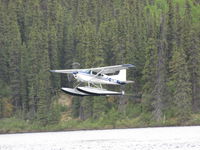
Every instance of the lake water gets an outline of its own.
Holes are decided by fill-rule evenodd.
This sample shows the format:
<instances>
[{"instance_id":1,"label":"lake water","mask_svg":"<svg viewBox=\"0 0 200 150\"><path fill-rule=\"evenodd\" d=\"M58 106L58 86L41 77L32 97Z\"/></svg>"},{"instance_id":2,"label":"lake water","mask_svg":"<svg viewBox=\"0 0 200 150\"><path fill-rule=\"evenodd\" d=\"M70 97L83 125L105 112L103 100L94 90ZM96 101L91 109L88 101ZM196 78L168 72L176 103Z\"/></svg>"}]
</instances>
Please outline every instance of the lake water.
<instances>
[{"instance_id":1,"label":"lake water","mask_svg":"<svg viewBox=\"0 0 200 150\"><path fill-rule=\"evenodd\" d=\"M102 130L80 131L58 132L36 133L14 134L4 134L0 135L0 150L200 150L200 126L193 127L173 127L151 128L125 129Z\"/></svg>"}]
</instances>

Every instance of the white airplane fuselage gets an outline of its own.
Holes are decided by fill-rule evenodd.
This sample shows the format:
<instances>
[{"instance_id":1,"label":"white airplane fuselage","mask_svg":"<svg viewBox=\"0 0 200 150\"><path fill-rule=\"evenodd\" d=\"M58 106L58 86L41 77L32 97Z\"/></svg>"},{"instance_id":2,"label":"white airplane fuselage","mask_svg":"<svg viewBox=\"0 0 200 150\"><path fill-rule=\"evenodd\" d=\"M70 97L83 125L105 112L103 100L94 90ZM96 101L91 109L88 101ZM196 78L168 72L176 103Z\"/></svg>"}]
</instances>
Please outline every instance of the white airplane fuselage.
<instances>
[{"instance_id":1,"label":"white airplane fuselage","mask_svg":"<svg viewBox=\"0 0 200 150\"><path fill-rule=\"evenodd\" d=\"M103 89L101 84L120 85L128 84L129 83L133 83L133 81L129 81L126 77L127 77L126 70L131 67L135 66L131 64L121 64L123 65L119 65L100 67L94 68L78 69L74 69L54 70L50 70L50 72L56 73L73 74L74 78L78 81L80 82L74 88L70 88L62 87L62 91L68 94L78 96L96 96L115 95L124 95L124 91L119 92ZM88 86L83 86L85 87L78 86L82 83L81 82L85 82L88 83Z\"/></svg>"},{"instance_id":2,"label":"white airplane fuselage","mask_svg":"<svg viewBox=\"0 0 200 150\"><path fill-rule=\"evenodd\" d=\"M106 84L119 85L126 84L124 83L126 82L115 79L115 77L110 76L103 74L96 75L86 72L78 72L73 74L75 78L76 79L81 82L93 83L100 84Z\"/></svg>"}]
</instances>

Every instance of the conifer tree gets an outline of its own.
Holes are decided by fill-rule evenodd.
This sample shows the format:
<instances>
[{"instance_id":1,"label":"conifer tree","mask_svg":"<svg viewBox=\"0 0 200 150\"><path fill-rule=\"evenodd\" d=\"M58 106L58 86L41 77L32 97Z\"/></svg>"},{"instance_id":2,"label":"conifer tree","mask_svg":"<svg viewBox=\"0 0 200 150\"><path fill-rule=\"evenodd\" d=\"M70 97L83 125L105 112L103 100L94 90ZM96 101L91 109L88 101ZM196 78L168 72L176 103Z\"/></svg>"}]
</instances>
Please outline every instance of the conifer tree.
<instances>
[{"instance_id":1,"label":"conifer tree","mask_svg":"<svg viewBox=\"0 0 200 150\"><path fill-rule=\"evenodd\" d=\"M48 30L48 50L50 62L50 68L52 69L59 68L58 61L59 63L58 53L57 40L56 29L55 27L49 19ZM52 87L54 88L58 88L60 85L60 80L58 75L52 74L51 75Z\"/></svg>"},{"instance_id":2,"label":"conifer tree","mask_svg":"<svg viewBox=\"0 0 200 150\"><path fill-rule=\"evenodd\" d=\"M20 94L22 111L24 114L28 113L29 109L29 105L28 92L28 88L27 73L29 68L28 63L28 54L27 50L25 46L25 44L21 46L20 55Z\"/></svg>"},{"instance_id":3,"label":"conifer tree","mask_svg":"<svg viewBox=\"0 0 200 150\"><path fill-rule=\"evenodd\" d=\"M166 63L166 34L164 26L165 24L165 18L164 13L161 18L161 22L159 31L158 36L157 54L156 71L156 78L155 85L153 93L154 99L153 105L154 109L153 113L154 117L157 121L161 121L161 120L163 116L164 104L166 100Z\"/></svg>"},{"instance_id":4,"label":"conifer tree","mask_svg":"<svg viewBox=\"0 0 200 150\"><path fill-rule=\"evenodd\" d=\"M166 54L168 61L169 62L172 57L173 47L173 43L175 39L174 35L175 33L174 24L175 26L174 19L174 8L173 1L169 0L168 1L167 0L169 9L167 13L167 36L166 34L167 38L167 54Z\"/></svg>"},{"instance_id":5,"label":"conifer tree","mask_svg":"<svg viewBox=\"0 0 200 150\"><path fill-rule=\"evenodd\" d=\"M29 31L31 32L27 32L28 39L27 46L28 55L26 56L29 58L27 64L29 67L27 74L28 93L29 105L29 111L28 115L31 119L35 119L33 118L36 117L37 109L37 105L39 101L40 98L38 96L38 90L39 74L40 68L42 64L39 62L43 61L39 59L42 57L40 56L43 49L42 44L43 46L42 33L45 30L42 30L41 17L41 12L39 9L39 2L37 1L33 1L35 2L28 5L31 5L31 9L29 9L29 13L27 15L27 19L28 17L27 23L31 25L29 25ZM31 12L34 14L30 14L32 9L33 10L35 10Z\"/></svg>"},{"instance_id":6,"label":"conifer tree","mask_svg":"<svg viewBox=\"0 0 200 150\"><path fill-rule=\"evenodd\" d=\"M37 96L38 94L39 101L37 105L37 109L38 113L37 114L37 118L42 124L46 125L48 122L48 115L51 110L48 110L51 108L52 100L51 102L50 91L50 75L48 71L49 69L49 58L47 46L47 32L45 36L45 34L43 34L43 38L42 43L43 41L43 46L41 50L40 49L41 53L41 65L39 69L38 78L38 86L37 84L38 91Z\"/></svg>"},{"instance_id":7,"label":"conifer tree","mask_svg":"<svg viewBox=\"0 0 200 150\"><path fill-rule=\"evenodd\" d=\"M2 1L0 1L0 19L1 17L0 26L0 44L1 42L0 47L0 80L5 81L7 84L9 79L8 72L8 51L6 49L6 39L5 35L7 30L6 29L7 25L6 24L7 16L6 12L5 7Z\"/></svg>"},{"instance_id":8,"label":"conifer tree","mask_svg":"<svg viewBox=\"0 0 200 150\"><path fill-rule=\"evenodd\" d=\"M3 38L6 38L6 50L8 51L9 59L8 63L9 67L9 75L11 88L13 92L12 91L12 96L14 107L15 105L15 110L20 110L21 106L20 91L20 57L21 41L19 29L17 23L17 18L15 12L14 12L16 8L15 9L16 3L14 2L10 2L6 11L7 12L6 27L7 27L6 32L7 30L5 37Z\"/></svg>"},{"instance_id":9,"label":"conifer tree","mask_svg":"<svg viewBox=\"0 0 200 150\"><path fill-rule=\"evenodd\" d=\"M146 56L145 60L146 60L143 72L143 76L144 84L143 89L142 98L144 101L145 111L151 110L152 112L153 106L152 108L153 96L153 89L155 85L156 75L156 67L157 55L157 51L155 39L151 38L149 38L148 43L148 47L146 47L146 52L145 56Z\"/></svg>"},{"instance_id":10,"label":"conifer tree","mask_svg":"<svg viewBox=\"0 0 200 150\"><path fill-rule=\"evenodd\" d=\"M185 14L183 20L183 28L182 41L184 50L187 55L187 57L188 69L190 73L190 78L192 93L192 101L193 111L195 112L199 112L200 110L200 97L199 93L200 83L200 71L199 73L200 57L199 50L197 47L198 43L198 38L197 34L199 33L199 28L193 27L192 13L191 6L192 8L190 1L186 0L185 6L186 6L185 10Z\"/></svg>"},{"instance_id":11,"label":"conifer tree","mask_svg":"<svg viewBox=\"0 0 200 150\"><path fill-rule=\"evenodd\" d=\"M116 46L117 39L116 39L117 37L115 33L116 33L116 30L117 24L115 20L112 20L101 24L100 27L100 33L102 48L104 54L103 57L104 59L105 57L104 62L104 63L108 65L112 65L116 63L116 57L115 52L116 54L116 50L114 46L115 44Z\"/></svg>"},{"instance_id":12,"label":"conifer tree","mask_svg":"<svg viewBox=\"0 0 200 150\"><path fill-rule=\"evenodd\" d=\"M170 67L172 72L173 90L173 99L175 106L175 113L181 120L179 121L183 121L189 117L191 112L191 83L189 82L190 76L189 72L188 71L186 60L186 56L184 50L181 48L177 49L176 48L173 54L172 60L170 64Z\"/></svg>"}]
</instances>

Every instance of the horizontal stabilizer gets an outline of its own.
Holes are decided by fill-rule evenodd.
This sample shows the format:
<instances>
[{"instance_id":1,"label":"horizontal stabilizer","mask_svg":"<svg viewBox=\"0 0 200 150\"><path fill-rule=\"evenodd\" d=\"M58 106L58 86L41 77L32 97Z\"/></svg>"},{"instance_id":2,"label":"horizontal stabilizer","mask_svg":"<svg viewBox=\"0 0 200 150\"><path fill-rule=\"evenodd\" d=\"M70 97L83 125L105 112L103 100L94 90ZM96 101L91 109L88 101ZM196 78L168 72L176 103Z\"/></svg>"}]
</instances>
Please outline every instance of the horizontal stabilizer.
<instances>
[{"instance_id":1,"label":"horizontal stabilizer","mask_svg":"<svg viewBox=\"0 0 200 150\"><path fill-rule=\"evenodd\" d=\"M131 83L134 83L134 81L129 81L131 80L127 81L122 81L126 84Z\"/></svg>"}]
</instances>

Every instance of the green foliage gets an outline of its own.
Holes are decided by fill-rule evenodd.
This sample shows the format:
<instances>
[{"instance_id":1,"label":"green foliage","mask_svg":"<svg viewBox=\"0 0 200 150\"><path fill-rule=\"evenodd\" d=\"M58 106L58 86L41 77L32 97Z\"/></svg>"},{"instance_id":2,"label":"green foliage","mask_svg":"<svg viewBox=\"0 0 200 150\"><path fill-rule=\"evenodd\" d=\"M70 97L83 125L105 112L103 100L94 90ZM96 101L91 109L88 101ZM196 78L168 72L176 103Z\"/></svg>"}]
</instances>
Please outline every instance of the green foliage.
<instances>
[{"instance_id":1,"label":"green foliage","mask_svg":"<svg viewBox=\"0 0 200 150\"><path fill-rule=\"evenodd\" d=\"M135 103L137 104L130 104L132 103L128 104L128 107L127 105L125 116L129 118L135 118L141 114L143 110L142 109L142 105L140 104Z\"/></svg>"},{"instance_id":2,"label":"green foliage","mask_svg":"<svg viewBox=\"0 0 200 150\"><path fill-rule=\"evenodd\" d=\"M49 111L48 114L47 118L48 122L48 124L56 124L60 122L61 116L61 112L63 111L63 107L59 106L61 105L56 104L56 105L51 106Z\"/></svg>"},{"instance_id":3,"label":"green foliage","mask_svg":"<svg viewBox=\"0 0 200 150\"><path fill-rule=\"evenodd\" d=\"M93 103L92 97L84 97L81 102L81 112L80 116L82 120L85 120L91 117L92 117L92 114L93 112L92 113L93 109L92 111Z\"/></svg>"},{"instance_id":4,"label":"green foliage","mask_svg":"<svg viewBox=\"0 0 200 150\"><path fill-rule=\"evenodd\" d=\"M13 114L13 107L14 107L11 102L11 99L7 98L3 97L5 98L0 98L0 118L2 118L11 117Z\"/></svg>"},{"instance_id":5,"label":"green foliage","mask_svg":"<svg viewBox=\"0 0 200 150\"><path fill-rule=\"evenodd\" d=\"M93 106L93 118L96 119L100 118L102 115L103 114L105 114L108 108L106 106L107 103L105 97L94 97Z\"/></svg>"},{"instance_id":6,"label":"green foliage","mask_svg":"<svg viewBox=\"0 0 200 150\"><path fill-rule=\"evenodd\" d=\"M3 80L0 80L0 90L1 88L0 93L0 98L5 97L9 97L11 93L11 90L9 86L8 87L8 83L7 85Z\"/></svg>"},{"instance_id":7,"label":"green foliage","mask_svg":"<svg viewBox=\"0 0 200 150\"><path fill-rule=\"evenodd\" d=\"M200 6L198 2L193 0L149 0L145 1L133 0L97 1L99 0L89 1L88 0L76 1L71 0L65 1L41 1L37 0L27 1L22 0L18 1L0 1L0 117L9 117L16 113L18 117L38 122L31 129L39 129L41 124L46 126L41 130L51 130L78 128L99 128L102 126L106 128L119 127L132 127L163 124L172 125L179 123L187 122L191 113L200 111L200 71L199 67L200 63L199 41L200 27L199 21L200 13ZM134 84L126 86L126 91L132 95L142 95L139 99L132 96L123 105L123 112L116 108L121 108L121 97L95 97L73 98L72 104L71 108L67 109L56 104L54 97L61 86L73 86L73 81L67 81L67 76L63 75L50 74L49 69L60 69L71 68L73 62L80 62L81 68L128 63L133 64L137 67L128 71L128 79L135 80ZM71 111L71 117L78 118L82 120L71 120L64 123L59 123L61 117L61 113L65 113ZM114 90L120 89L107 86ZM19 122L13 118L13 121Z\"/></svg>"},{"instance_id":8,"label":"green foliage","mask_svg":"<svg viewBox=\"0 0 200 150\"><path fill-rule=\"evenodd\" d=\"M76 117L75 118L79 117L80 110L81 100L80 99L82 98L78 97L73 97L72 102L72 107L71 105L72 111L72 117Z\"/></svg>"},{"instance_id":9,"label":"green foliage","mask_svg":"<svg viewBox=\"0 0 200 150\"><path fill-rule=\"evenodd\" d=\"M186 56L184 53L183 49L181 49L179 50L174 52L171 65L171 70L173 73L172 77L174 90L173 94L174 98L174 102L176 109L176 114L179 116L180 120L180 121L184 121L190 117L191 109L191 92L189 78L189 74L187 68L186 60Z\"/></svg>"},{"instance_id":10,"label":"green foliage","mask_svg":"<svg viewBox=\"0 0 200 150\"><path fill-rule=\"evenodd\" d=\"M4 119L0 120L0 133L10 133L15 132L13 133L17 132L20 132L26 130L28 128L29 128L30 125L24 120L14 118L10 118L8 119Z\"/></svg>"}]
</instances>

